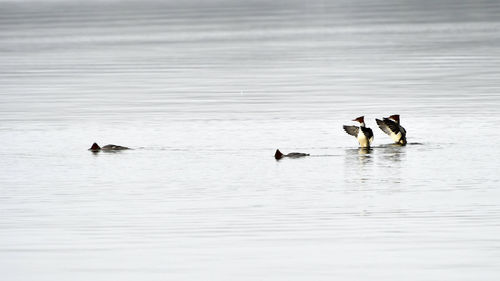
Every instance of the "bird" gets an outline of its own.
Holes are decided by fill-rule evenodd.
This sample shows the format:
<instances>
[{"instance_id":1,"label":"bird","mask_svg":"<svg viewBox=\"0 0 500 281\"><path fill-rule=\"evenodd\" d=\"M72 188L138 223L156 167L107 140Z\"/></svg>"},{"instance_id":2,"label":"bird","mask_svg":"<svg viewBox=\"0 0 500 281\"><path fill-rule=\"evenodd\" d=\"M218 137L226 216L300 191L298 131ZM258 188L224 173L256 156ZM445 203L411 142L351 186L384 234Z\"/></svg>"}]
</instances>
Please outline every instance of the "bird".
<instances>
[{"instance_id":1,"label":"bird","mask_svg":"<svg viewBox=\"0 0 500 281\"><path fill-rule=\"evenodd\" d=\"M93 143L93 145L88 150L93 151L91 152L108 151L114 151L125 150L130 149L130 148L122 146L116 145L111 144L100 147L97 143Z\"/></svg>"},{"instance_id":2,"label":"bird","mask_svg":"<svg viewBox=\"0 0 500 281\"><path fill-rule=\"evenodd\" d=\"M311 154L304 153L294 152L286 154L281 153L281 152L278 148L275 153L275 159L278 160L282 159L284 157L294 158L298 158L308 156Z\"/></svg>"},{"instance_id":3,"label":"bird","mask_svg":"<svg viewBox=\"0 0 500 281\"><path fill-rule=\"evenodd\" d=\"M343 127L347 134L351 135L355 137L356 137L359 143L362 148L370 148L371 143L372 143L374 138L373 131L369 128L365 126L364 117L365 116L362 116L352 120L360 123L360 127L344 125Z\"/></svg>"},{"instance_id":4,"label":"bird","mask_svg":"<svg viewBox=\"0 0 500 281\"><path fill-rule=\"evenodd\" d=\"M398 115L392 115L387 118L383 118L382 120L378 119L376 119L376 121L380 129L385 133L390 136L393 141L398 144L403 145L403 146L407 144L406 135L406 131L400 124L400 116Z\"/></svg>"}]
</instances>

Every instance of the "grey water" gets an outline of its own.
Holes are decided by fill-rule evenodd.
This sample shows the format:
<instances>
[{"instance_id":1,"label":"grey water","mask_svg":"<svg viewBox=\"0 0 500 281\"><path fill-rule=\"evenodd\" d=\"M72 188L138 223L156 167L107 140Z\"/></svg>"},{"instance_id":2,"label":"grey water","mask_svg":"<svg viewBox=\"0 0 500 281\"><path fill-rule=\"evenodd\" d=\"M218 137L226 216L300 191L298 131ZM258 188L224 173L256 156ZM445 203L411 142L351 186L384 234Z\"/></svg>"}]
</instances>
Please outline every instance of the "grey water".
<instances>
[{"instance_id":1,"label":"grey water","mask_svg":"<svg viewBox=\"0 0 500 281\"><path fill-rule=\"evenodd\" d=\"M1 0L0 5L0 273L2 280L449 280L498 280L500 273L500 19L500 1L439 0L237 1L223 0L189 1L30 1ZM343 132L342 125L363 114L376 135L371 151L359 150L356 140ZM410 145L396 147L377 127L374 119L399 113ZM92 153L87 150L93 142L127 146L134 149L115 153ZM278 147L282 152L310 152L310 157L277 161L272 157Z\"/></svg>"}]
</instances>

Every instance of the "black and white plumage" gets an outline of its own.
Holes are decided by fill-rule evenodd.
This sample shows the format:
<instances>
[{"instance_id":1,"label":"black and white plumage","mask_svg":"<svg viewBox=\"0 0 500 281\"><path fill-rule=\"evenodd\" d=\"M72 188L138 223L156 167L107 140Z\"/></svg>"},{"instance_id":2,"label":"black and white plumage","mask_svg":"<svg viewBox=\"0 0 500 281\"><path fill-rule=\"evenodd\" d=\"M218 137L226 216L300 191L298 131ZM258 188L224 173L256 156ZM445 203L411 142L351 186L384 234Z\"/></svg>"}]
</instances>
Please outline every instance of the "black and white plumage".
<instances>
[{"instance_id":1,"label":"black and white plumage","mask_svg":"<svg viewBox=\"0 0 500 281\"><path fill-rule=\"evenodd\" d=\"M351 135L355 137L356 137L361 147L366 148L370 148L371 144L372 143L374 138L373 131L369 128L366 127L364 121L364 115L353 120L351 121L356 121L360 123L359 127L355 126L351 126L345 125L343 127L347 134Z\"/></svg>"},{"instance_id":2,"label":"black and white plumage","mask_svg":"<svg viewBox=\"0 0 500 281\"><path fill-rule=\"evenodd\" d=\"M383 118L382 120L378 119L376 119L376 121L380 129L385 133L390 136L392 140L396 143L401 145L405 145L407 144L406 135L406 131L400 124L400 120L399 115L391 115L391 116L387 118Z\"/></svg>"}]
</instances>

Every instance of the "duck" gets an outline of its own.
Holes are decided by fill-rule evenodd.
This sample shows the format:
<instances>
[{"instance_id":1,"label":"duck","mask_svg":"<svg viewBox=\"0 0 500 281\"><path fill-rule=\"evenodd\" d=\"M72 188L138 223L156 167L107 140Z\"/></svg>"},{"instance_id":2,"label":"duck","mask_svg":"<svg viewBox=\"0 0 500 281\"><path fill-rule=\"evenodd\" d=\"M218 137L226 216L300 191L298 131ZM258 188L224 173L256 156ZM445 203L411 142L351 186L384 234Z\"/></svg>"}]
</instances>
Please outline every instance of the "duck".
<instances>
[{"instance_id":1,"label":"duck","mask_svg":"<svg viewBox=\"0 0 500 281\"><path fill-rule=\"evenodd\" d=\"M373 142L374 139L373 130L365 126L364 116L362 116L352 120L360 123L360 126L352 126L344 125L343 128L345 132L352 136L356 137L359 143L362 148L370 148L372 142Z\"/></svg>"},{"instance_id":2,"label":"duck","mask_svg":"<svg viewBox=\"0 0 500 281\"><path fill-rule=\"evenodd\" d=\"M400 124L400 116L396 114L397 115L392 115L386 118L384 117L381 121L380 119L376 119L376 121L380 129L385 133L391 137L391 138L395 143L403 146L407 144L406 135L406 130Z\"/></svg>"},{"instance_id":3,"label":"duck","mask_svg":"<svg viewBox=\"0 0 500 281\"><path fill-rule=\"evenodd\" d=\"M308 156L310 156L310 154L304 153L294 152L286 154L284 154L278 149L277 149L274 156L276 160L279 160L285 157L294 158L298 158Z\"/></svg>"},{"instance_id":4,"label":"duck","mask_svg":"<svg viewBox=\"0 0 500 281\"><path fill-rule=\"evenodd\" d=\"M106 145L102 147L101 147L96 143L94 142L92 146L87 150L89 150L93 152L106 151L117 151L130 149L130 148L122 146L111 144Z\"/></svg>"}]
</instances>

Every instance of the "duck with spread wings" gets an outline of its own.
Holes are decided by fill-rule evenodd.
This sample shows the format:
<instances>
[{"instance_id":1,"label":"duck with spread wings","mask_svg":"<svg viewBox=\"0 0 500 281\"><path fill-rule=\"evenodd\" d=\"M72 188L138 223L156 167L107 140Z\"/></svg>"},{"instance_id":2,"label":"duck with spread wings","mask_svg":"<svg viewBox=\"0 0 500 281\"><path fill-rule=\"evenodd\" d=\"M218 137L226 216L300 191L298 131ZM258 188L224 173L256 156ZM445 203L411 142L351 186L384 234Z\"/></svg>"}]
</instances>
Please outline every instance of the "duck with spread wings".
<instances>
[{"instance_id":1,"label":"duck with spread wings","mask_svg":"<svg viewBox=\"0 0 500 281\"><path fill-rule=\"evenodd\" d=\"M385 133L390 136L393 141L397 144L403 145L403 146L407 144L406 135L406 131L400 124L400 116L398 115L392 115L387 118L383 118L382 120L378 119L376 119L376 121L380 129Z\"/></svg>"},{"instance_id":2,"label":"duck with spread wings","mask_svg":"<svg viewBox=\"0 0 500 281\"><path fill-rule=\"evenodd\" d=\"M343 127L347 134L351 135L355 137L356 137L359 143L362 148L370 148L371 144L373 141L374 137L372 129L369 128L365 126L364 117L365 116L361 116L351 121L355 121L360 123L360 126L352 126L344 125Z\"/></svg>"}]
</instances>

